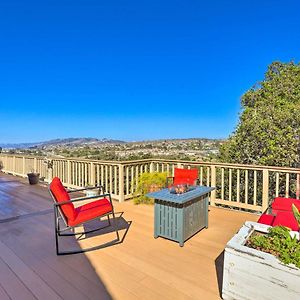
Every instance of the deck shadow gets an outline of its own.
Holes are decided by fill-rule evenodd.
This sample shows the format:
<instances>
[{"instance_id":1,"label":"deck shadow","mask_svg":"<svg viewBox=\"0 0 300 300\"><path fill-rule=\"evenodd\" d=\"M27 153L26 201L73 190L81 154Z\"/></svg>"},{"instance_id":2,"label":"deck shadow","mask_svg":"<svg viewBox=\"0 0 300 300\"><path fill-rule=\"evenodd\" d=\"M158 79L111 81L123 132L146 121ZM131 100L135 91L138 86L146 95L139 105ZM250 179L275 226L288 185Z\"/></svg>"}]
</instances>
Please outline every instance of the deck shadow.
<instances>
[{"instance_id":1,"label":"deck shadow","mask_svg":"<svg viewBox=\"0 0 300 300\"><path fill-rule=\"evenodd\" d=\"M0 227L0 248L1 250L0 259L6 263L1 267L6 266L3 271L2 278L6 276L10 279L4 280L3 288L11 297L11 299L29 299L33 298L42 299L39 294L45 292L52 295L55 300L58 294L62 299L105 299L110 300L112 297L101 278L88 258L83 254L64 256L56 256L54 247L53 222L53 215L50 213L42 215L34 215L30 218L21 218L8 222ZM63 243L66 248L75 247L79 247L78 242L74 239ZM11 286L17 287L15 292ZM43 299L51 299L51 297L46 297Z\"/></svg>"},{"instance_id":2,"label":"deck shadow","mask_svg":"<svg viewBox=\"0 0 300 300\"><path fill-rule=\"evenodd\" d=\"M93 233L86 234L86 239L95 236L107 234L115 232L115 227L119 232L120 236L121 235L119 243L123 242L127 234L132 223L132 221L128 221L123 218L123 212L114 213L116 214L116 216L115 220L116 224L114 224L114 221L111 217L111 225L110 227L107 220L103 220L99 221L100 220L94 220L86 224L85 229L90 230L96 227L101 227L103 228L98 231L92 232ZM120 230L121 232L122 230L126 230L121 234L120 235Z\"/></svg>"},{"instance_id":3,"label":"deck shadow","mask_svg":"<svg viewBox=\"0 0 300 300\"><path fill-rule=\"evenodd\" d=\"M223 282L224 264L224 249L215 260L215 266L217 278L218 284L219 294L222 299L222 290Z\"/></svg>"},{"instance_id":4,"label":"deck shadow","mask_svg":"<svg viewBox=\"0 0 300 300\"><path fill-rule=\"evenodd\" d=\"M69 239L69 248L71 244L71 246L75 251L80 250L80 245L76 242L81 241L88 240L94 237L103 237L104 235L108 235L115 232L115 229L117 229L119 233L120 237L119 241L117 238L114 239L95 246L87 252L109 247L123 243L131 225L132 221L125 220L122 216L123 212L116 213L115 225L113 219L111 219L111 224L110 226L107 219L101 220L93 220L83 225L83 230L86 231L94 230L96 227L101 229L82 235L77 235L75 239L74 236L64 237L59 238L62 246L65 239Z\"/></svg>"}]
</instances>

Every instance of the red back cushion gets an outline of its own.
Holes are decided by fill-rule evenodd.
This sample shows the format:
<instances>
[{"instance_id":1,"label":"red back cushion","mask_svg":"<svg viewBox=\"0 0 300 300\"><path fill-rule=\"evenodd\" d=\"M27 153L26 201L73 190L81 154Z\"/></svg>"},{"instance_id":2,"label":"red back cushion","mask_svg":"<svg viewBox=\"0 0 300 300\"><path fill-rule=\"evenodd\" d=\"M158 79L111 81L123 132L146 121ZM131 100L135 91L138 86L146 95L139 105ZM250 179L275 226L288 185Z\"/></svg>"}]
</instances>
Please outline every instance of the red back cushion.
<instances>
[{"instance_id":1,"label":"red back cushion","mask_svg":"<svg viewBox=\"0 0 300 300\"><path fill-rule=\"evenodd\" d=\"M182 184L186 183L187 184L194 185L198 177L198 169L187 169L175 168L174 171L174 184Z\"/></svg>"},{"instance_id":2,"label":"red back cushion","mask_svg":"<svg viewBox=\"0 0 300 300\"><path fill-rule=\"evenodd\" d=\"M298 231L299 229L298 223L297 222L292 212L286 211L281 211L277 213L277 214L272 225L275 226L284 226L288 227L294 231Z\"/></svg>"},{"instance_id":3,"label":"red back cushion","mask_svg":"<svg viewBox=\"0 0 300 300\"><path fill-rule=\"evenodd\" d=\"M296 204L295 205L300 211L300 200L294 199L292 198L276 197L273 202L272 205L272 209L274 210L291 211L292 211L292 204Z\"/></svg>"},{"instance_id":4,"label":"red back cushion","mask_svg":"<svg viewBox=\"0 0 300 300\"><path fill-rule=\"evenodd\" d=\"M70 200L70 197L68 193L62 184L60 179L58 177L54 177L50 185L50 189L55 199L58 203L60 202L64 202ZM61 209L64 214L68 220L74 221L77 215L73 203L68 203L60 206Z\"/></svg>"}]
</instances>

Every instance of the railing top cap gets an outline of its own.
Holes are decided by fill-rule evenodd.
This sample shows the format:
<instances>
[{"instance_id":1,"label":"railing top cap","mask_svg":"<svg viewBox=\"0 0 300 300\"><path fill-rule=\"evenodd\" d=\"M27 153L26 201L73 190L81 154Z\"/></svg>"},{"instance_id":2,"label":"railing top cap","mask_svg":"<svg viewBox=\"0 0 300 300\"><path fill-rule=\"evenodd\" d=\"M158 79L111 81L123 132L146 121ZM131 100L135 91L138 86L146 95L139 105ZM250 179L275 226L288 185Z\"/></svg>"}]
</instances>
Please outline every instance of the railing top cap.
<instances>
[{"instance_id":1,"label":"railing top cap","mask_svg":"<svg viewBox=\"0 0 300 300\"><path fill-rule=\"evenodd\" d=\"M149 163L158 163L175 164L201 166L211 166L228 168L245 169L259 170L276 171L300 173L300 168L295 168L275 166L252 165L240 164L226 163L216 162L194 161L171 160L159 159L147 159L128 161L116 161L94 160L88 159L68 158L46 157L32 156L13 154L1 153L0 156L15 157L22 158L24 157L30 159L38 159L42 160L46 159L51 159L55 161L70 161L85 162L90 163L111 165L118 166L122 165L126 166L127 165L131 165Z\"/></svg>"}]
</instances>

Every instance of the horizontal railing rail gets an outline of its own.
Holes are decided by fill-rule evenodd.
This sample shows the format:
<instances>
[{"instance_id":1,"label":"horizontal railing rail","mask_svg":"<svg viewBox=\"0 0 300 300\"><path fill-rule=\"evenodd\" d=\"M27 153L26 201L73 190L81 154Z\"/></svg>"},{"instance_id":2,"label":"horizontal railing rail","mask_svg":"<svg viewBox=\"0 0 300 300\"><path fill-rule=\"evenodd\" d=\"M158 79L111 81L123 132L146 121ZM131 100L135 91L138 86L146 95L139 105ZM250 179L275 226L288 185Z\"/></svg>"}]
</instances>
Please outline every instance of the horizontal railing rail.
<instances>
[{"instance_id":1,"label":"horizontal railing rail","mask_svg":"<svg viewBox=\"0 0 300 300\"><path fill-rule=\"evenodd\" d=\"M211 162L184 161L178 160L149 159L130 161L105 161L71 158L47 158L30 156L14 155L1 153L0 157L3 167L3 172L25 177L29 172L34 171L40 173L46 182L50 182L53 177L58 176L67 187L80 187L99 184L105 187L105 192L110 192L113 198L119 201L123 201L132 198L136 190L139 176L146 172L165 172L171 177L174 173L174 168L197 168L199 172L199 180L201 185L212 186L216 188L211 194L210 204L216 206L222 206L262 212L266 209L273 198L278 196L300 198L300 169L283 167L234 164Z\"/></svg>"}]
</instances>

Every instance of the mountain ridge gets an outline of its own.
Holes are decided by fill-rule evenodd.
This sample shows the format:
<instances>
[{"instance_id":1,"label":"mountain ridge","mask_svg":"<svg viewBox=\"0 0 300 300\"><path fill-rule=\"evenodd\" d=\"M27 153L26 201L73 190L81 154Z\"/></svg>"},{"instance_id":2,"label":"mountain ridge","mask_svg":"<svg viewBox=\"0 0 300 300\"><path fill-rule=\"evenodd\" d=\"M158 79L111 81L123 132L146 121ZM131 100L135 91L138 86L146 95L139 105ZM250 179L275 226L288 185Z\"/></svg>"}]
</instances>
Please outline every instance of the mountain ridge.
<instances>
[{"instance_id":1,"label":"mountain ridge","mask_svg":"<svg viewBox=\"0 0 300 300\"><path fill-rule=\"evenodd\" d=\"M50 146L66 146L64 145L73 146L95 144L115 144L126 143L125 141L109 139L107 138L100 139L94 138L60 138L56 139L52 139L47 141L38 142L24 143L0 143L0 147L1 147L5 149L21 149L36 148L40 148Z\"/></svg>"},{"instance_id":2,"label":"mountain ridge","mask_svg":"<svg viewBox=\"0 0 300 300\"><path fill-rule=\"evenodd\" d=\"M149 140L133 141L129 141L117 140L105 138L100 139L96 138L90 138L92 137L84 138L80 137L78 138L62 138L52 139L47 141L26 143L0 143L0 147L4 149L26 149L62 146L70 147L95 145L116 144L130 144L157 143L183 141L201 140L204 141L224 141L227 139L219 138L183 138L157 139Z\"/></svg>"}]
</instances>

